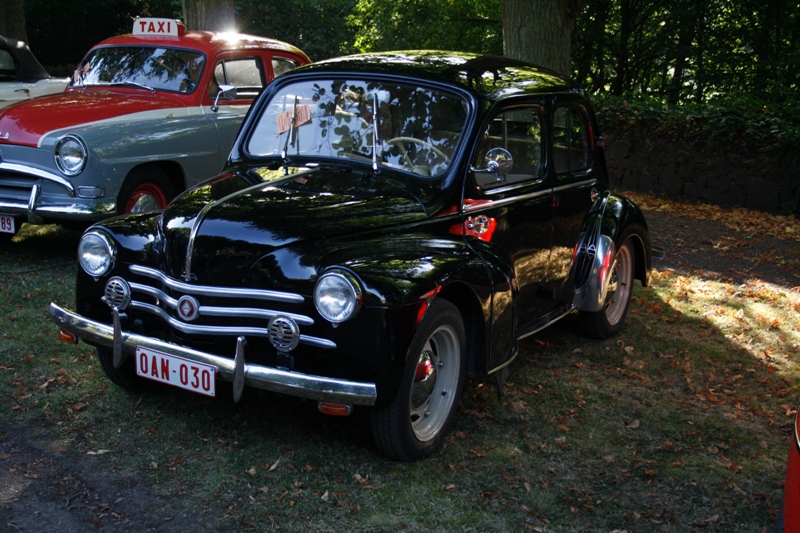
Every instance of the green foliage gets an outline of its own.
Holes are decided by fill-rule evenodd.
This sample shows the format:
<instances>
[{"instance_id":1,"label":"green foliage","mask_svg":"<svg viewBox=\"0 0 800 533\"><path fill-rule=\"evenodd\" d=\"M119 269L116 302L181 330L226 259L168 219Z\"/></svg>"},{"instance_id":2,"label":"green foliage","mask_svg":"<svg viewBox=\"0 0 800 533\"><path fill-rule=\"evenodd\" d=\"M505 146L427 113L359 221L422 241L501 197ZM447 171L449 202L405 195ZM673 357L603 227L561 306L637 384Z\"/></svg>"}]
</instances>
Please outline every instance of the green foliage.
<instances>
[{"instance_id":1,"label":"green foliage","mask_svg":"<svg viewBox=\"0 0 800 533\"><path fill-rule=\"evenodd\" d=\"M780 106L745 97L737 99L730 98L713 100L707 104L690 103L679 105L667 103L660 99L643 97L629 98L602 95L594 98L595 110L603 132L618 135L632 132L638 136L649 136L670 141L692 140L692 142L702 141L707 143L728 144L755 152L774 150L788 150L793 147L796 139L800 133L800 112L797 108Z\"/></svg>"},{"instance_id":2,"label":"green foliage","mask_svg":"<svg viewBox=\"0 0 800 533\"><path fill-rule=\"evenodd\" d=\"M498 0L399 0L395 2L372 0L358 0L348 24L356 31L354 47L361 52L412 49L433 49L502 54L502 31Z\"/></svg>"},{"instance_id":3,"label":"green foliage","mask_svg":"<svg viewBox=\"0 0 800 533\"><path fill-rule=\"evenodd\" d=\"M297 0L290 2L271 0L236 0L238 30L244 33L266 36L285 41L300 48L313 60L320 60L354 52L353 44L355 29L348 25L348 17L355 7L357 0L327 0L322 2L314 0Z\"/></svg>"},{"instance_id":4,"label":"green foliage","mask_svg":"<svg viewBox=\"0 0 800 533\"><path fill-rule=\"evenodd\" d=\"M55 2L48 0L25 0L25 11L29 43L32 50L42 64L52 67L77 64L91 47L104 39L117 35L131 32L133 18L140 16L151 16L173 18L180 18L181 8L181 0L94 0L90 2L83 0L62 0Z\"/></svg>"}]
</instances>

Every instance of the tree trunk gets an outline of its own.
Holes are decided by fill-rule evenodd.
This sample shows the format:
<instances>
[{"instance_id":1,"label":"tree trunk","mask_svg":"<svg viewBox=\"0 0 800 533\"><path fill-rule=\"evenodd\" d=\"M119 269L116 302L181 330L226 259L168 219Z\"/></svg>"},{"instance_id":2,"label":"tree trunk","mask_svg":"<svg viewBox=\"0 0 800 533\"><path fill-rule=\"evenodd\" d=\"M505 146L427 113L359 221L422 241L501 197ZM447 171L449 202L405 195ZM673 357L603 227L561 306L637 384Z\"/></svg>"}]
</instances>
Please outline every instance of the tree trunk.
<instances>
[{"instance_id":1,"label":"tree trunk","mask_svg":"<svg viewBox=\"0 0 800 533\"><path fill-rule=\"evenodd\" d=\"M235 17L234 0L182 0L183 12L183 21L187 30L226 31L230 31L235 29Z\"/></svg>"},{"instance_id":2,"label":"tree trunk","mask_svg":"<svg viewBox=\"0 0 800 533\"><path fill-rule=\"evenodd\" d=\"M2 0L0 3L0 35L8 38L28 42L23 1L24 0Z\"/></svg>"},{"instance_id":3,"label":"tree trunk","mask_svg":"<svg viewBox=\"0 0 800 533\"><path fill-rule=\"evenodd\" d=\"M500 0L503 34L504 54L508 57L528 61L556 71L567 76L571 75L571 39L574 22L584 7L586 0Z\"/></svg>"}]
</instances>

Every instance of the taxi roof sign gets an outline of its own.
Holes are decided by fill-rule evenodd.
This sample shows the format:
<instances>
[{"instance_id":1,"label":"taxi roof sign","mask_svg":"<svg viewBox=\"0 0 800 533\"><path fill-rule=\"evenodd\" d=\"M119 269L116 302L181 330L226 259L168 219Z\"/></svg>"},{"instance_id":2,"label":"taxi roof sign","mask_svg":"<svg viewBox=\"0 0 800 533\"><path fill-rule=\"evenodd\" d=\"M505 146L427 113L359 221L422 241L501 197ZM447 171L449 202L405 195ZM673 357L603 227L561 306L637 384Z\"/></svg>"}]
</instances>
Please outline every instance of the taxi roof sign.
<instances>
[{"instance_id":1,"label":"taxi roof sign","mask_svg":"<svg viewBox=\"0 0 800 533\"><path fill-rule=\"evenodd\" d=\"M180 20L163 18L142 17L134 20L133 25L133 36L156 37L160 36L167 37L177 37L185 34L185 28L183 24Z\"/></svg>"}]
</instances>

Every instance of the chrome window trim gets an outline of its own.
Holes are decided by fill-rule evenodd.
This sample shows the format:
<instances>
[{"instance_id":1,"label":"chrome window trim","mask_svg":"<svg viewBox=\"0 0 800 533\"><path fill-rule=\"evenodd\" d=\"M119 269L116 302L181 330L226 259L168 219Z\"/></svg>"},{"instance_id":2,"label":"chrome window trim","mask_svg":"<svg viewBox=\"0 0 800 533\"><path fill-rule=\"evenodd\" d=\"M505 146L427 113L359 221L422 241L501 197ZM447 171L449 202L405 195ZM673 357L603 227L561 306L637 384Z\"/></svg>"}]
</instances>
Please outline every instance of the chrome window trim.
<instances>
[{"instance_id":1,"label":"chrome window trim","mask_svg":"<svg viewBox=\"0 0 800 533\"><path fill-rule=\"evenodd\" d=\"M557 193L574 188L579 188L587 186L592 186L597 183L597 179L591 179L559 186L553 188L553 192Z\"/></svg>"}]
</instances>

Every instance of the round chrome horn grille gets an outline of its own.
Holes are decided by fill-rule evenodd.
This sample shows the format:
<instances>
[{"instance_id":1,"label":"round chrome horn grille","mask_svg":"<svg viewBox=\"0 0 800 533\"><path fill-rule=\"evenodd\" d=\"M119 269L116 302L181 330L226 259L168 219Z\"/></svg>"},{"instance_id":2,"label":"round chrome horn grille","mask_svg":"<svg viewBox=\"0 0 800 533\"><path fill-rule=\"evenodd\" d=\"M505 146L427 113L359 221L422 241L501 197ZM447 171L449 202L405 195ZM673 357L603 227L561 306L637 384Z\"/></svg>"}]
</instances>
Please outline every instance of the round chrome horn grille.
<instances>
[{"instance_id":1,"label":"round chrome horn grille","mask_svg":"<svg viewBox=\"0 0 800 533\"><path fill-rule=\"evenodd\" d=\"M115 276L110 279L106 285L103 298L102 299L109 307L116 308L120 311L124 311L130 303L131 299L131 292L130 287L124 279Z\"/></svg>"},{"instance_id":2,"label":"round chrome horn grille","mask_svg":"<svg viewBox=\"0 0 800 533\"><path fill-rule=\"evenodd\" d=\"M300 338L299 328L296 322L291 318L284 316L276 316L270 320L268 327L269 335L269 340L276 349L282 352L287 352L293 350L299 344Z\"/></svg>"}]
</instances>

